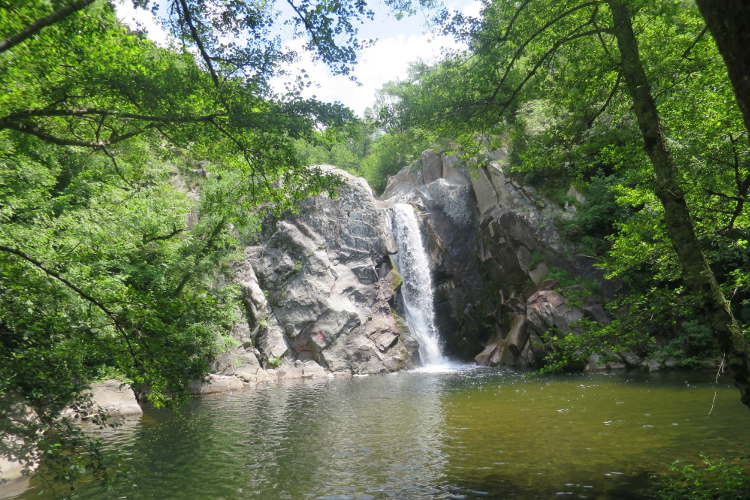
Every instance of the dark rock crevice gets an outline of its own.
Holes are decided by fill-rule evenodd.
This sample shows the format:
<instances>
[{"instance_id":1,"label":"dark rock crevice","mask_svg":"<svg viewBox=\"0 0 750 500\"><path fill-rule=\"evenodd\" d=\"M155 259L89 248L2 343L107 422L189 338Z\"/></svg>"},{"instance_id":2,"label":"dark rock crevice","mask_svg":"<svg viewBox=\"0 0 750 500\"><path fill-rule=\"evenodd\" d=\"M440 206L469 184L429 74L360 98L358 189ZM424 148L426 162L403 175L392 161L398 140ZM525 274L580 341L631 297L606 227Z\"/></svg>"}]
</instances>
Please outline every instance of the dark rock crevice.
<instances>
[{"instance_id":1,"label":"dark rock crevice","mask_svg":"<svg viewBox=\"0 0 750 500\"><path fill-rule=\"evenodd\" d=\"M599 321L606 321L604 310L595 300L585 305L593 314L572 306L558 289L560 284L545 278L554 270L597 282L605 292L612 289L590 259L576 255L567 247L556 228L555 219L570 217L572 208L558 206L530 188L518 184L503 172L509 154L502 149L476 161L484 164L473 169L463 164L457 155L445 156L429 150L424 152L420 161L404 169L390 179L382 198L391 203L407 202L417 207L423 217L423 226L432 261L435 286L435 305L438 324L447 355L463 360L475 359L481 364L510 366L520 368L539 366L545 353L542 337L548 330L573 331L573 324L585 314Z\"/></svg>"}]
</instances>

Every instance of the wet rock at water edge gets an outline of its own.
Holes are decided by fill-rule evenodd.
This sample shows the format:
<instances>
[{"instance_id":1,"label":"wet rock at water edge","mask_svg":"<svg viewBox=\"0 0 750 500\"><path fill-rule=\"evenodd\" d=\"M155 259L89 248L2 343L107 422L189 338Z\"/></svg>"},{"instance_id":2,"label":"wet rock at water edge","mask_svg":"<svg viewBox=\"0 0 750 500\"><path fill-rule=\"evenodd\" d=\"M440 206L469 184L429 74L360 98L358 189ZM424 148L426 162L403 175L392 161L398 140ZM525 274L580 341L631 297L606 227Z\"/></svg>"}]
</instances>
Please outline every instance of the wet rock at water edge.
<instances>
[{"instance_id":1,"label":"wet rock at water edge","mask_svg":"<svg viewBox=\"0 0 750 500\"><path fill-rule=\"evenodd\" d=\"M244 389L245 385L239 378L233 376L210 374L200 380L196 380L189 383L187 389L191 394L201 395L228 392Z\"/></svg>"}]
</instances>

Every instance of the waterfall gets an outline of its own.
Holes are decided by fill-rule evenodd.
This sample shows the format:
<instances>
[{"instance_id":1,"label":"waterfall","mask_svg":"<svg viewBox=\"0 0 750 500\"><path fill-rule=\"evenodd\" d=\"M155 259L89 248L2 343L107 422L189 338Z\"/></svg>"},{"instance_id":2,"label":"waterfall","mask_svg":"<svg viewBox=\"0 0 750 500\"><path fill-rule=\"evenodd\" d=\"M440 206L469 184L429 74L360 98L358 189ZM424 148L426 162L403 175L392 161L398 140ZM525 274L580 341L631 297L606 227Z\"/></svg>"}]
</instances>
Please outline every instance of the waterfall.
<instances>
[{"instance_id":1,"label":"waterfall","mask_svg":"<svg viewBox=\"0 0 750 500\"><path fill-rule=\"evenodd\" d=\"M428 257L423 243L418 221L413 207L405 203L398 203L392 207L392 222L393 232L398 246L397 267L403 279L401 290L403 296L407 323L411 332L419 343L419 352L423 365L439 365L447 362L441 351L437 329L435 325L433 289Z\"/></svg>"}]
</instances>

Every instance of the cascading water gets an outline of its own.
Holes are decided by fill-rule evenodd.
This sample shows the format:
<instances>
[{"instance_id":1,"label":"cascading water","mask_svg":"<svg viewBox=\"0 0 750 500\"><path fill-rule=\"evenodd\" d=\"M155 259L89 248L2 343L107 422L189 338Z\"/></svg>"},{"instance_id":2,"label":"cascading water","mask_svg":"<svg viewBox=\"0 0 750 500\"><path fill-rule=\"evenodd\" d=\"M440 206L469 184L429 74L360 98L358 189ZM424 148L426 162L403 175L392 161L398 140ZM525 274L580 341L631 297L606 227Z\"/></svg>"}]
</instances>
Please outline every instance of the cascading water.
<instances>
[{"instance_id":1,"label":"cascading water","mask_svg":"<svg viewBox=\"0 0 750 500\"><path fill-rule=\"evenodd\" d=\"M433 289L428 257L422 239L418 221L413 206L400 202L392 207L392 228L398 246L397 265L403 280L402 289L407 323L411 332L419 343L419 352L423 365L443 365L447 363L441 351L437 329L435 325L434 310Z\"/></svg>"}]
</instances>

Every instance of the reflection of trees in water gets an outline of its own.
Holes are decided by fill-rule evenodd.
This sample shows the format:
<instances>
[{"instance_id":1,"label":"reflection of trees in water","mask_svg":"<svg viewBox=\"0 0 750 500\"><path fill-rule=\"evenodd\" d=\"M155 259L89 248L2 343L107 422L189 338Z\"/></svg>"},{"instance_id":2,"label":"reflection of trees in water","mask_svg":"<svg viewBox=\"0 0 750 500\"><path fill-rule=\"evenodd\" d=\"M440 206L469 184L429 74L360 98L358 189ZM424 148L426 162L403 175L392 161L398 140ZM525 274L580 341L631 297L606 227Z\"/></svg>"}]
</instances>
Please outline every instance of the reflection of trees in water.
<instances>
[{"instance_id":1,"label":"reflection of trees in water","mask_svg":"<svg viewBox=\"0 0 750 500\"><path fill-rule=\"evenodd\" d=\"M321 405L325 412L315 418L320 422L319 433L301 453L309 453L317 457L315 461L323 466L312 474L309 489L300 493L319 494L348 494L381 491L391 492L402 498L418 498L420 492L427 492L426 487L436 484L441 477L443 460L440 448L441 443L442 409L440 402L440 383L438 379L421 375L400 374L395 376L373 377L344 381L334 390L327 392Z\"/></svg>"},{"instance_id":2,"label":"reflection of trees in water","mask_svg":"<svg viewBox=\"0 0 750 500\"><path fill-rule=\"evenodd\" d=\"M397 497L419 498L441 479L444 460L441 450L442 414L439 378L422 375L400 374L392 376L304 381L264 386L232 395L209 396L197 401L179 415L167 411L147 412L142 422L117 429L106 436L107 450L123 461L119 468L123 473L107 496L126 495L130 498L253 498L281 498L288 496L350 494L382 491L395 493ZM82 498L100 498L104 490L98 487L84 487Z\"/></svg>"},{"instance_id":3,"label":"reflection of trees in water","mask_svg":"<svg viewBox=\"0 0 750 500\"><path fill-rule=\"evenodd\" d=\"M302 498L310 496L370 494L378 499L388 493L397 498L433 498L443 492L474 496L471 489L509 498L548 497L559 491L573 491L577 494L615 497L619 488L630 492L642 482L639 473L663 469L675 459L690 459L698 448L709 454L746 454L750 428L743 425L747 410L732 396L732 388L720 387L713 415L706 415L715 389L714 384L693 381L683 374L640 381L631 374L627 383L615 377L526 378L489 371L451 375L405 373L349 379L329 379L265 386L232 395L208 396L194 402L180 417L168 411L148 411L142 420L109 433L106 439L110 456L122 457L125 466L112 491L87 485L82 498L190 499ZM33 493L24 498L40 498Z\"/></svg>"},{"instance_id":4,"label":"reflection of trees in water","mask_svg":"<svg viewBox=\"0 0 750 500\"><path fill-rule=\"evenodd\" d=\"M415 485L430 484L439 478L442 464L439 446L440 427L442 419L437 382L426 377L402 374L395 376L329 380L290 384L268 393L274 404L256 411L266 411L265 426L259 429L259 438L270 454L262 458L253 450L247 457L256 469L247 478L247 486L261 497L263 491L272 496L287 492L296 497L306 494L319 495L351 494L382 490L395 493L413 491Z\"/></svg>"}]
</instances>

